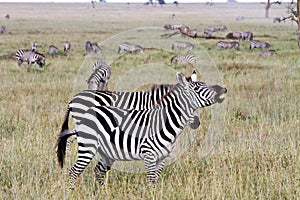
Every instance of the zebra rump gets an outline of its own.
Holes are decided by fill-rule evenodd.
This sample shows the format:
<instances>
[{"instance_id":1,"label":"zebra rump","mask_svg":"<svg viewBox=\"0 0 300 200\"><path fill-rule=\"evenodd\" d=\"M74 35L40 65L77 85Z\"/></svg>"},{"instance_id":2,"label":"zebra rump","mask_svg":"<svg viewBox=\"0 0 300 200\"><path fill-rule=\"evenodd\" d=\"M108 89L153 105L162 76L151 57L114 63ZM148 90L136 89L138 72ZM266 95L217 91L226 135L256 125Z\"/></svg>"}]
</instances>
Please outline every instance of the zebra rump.
<instances>
[{"instance_id":1,"label":"zebra rump","mask_svg":"<svg viewBox=\"0 0 300 200\"><path fill-rule=\"evenodd\" d=\"M271 44L267 42L255 40L252 40L250 43L250 50L253 50L255 48L259 48L266 49L271 47Z\"/></svg>"},{"instance_id":2,"label":"zebra rump","mask_svg":"<svg viewBox=\"0 0 300 200\"><path fill-rule=\"evenodd\" d=\"M97 152L101 154L101 159L94 169L98 182L103 186L105 173L110 170L113 164L117 160L129 161L132 160L144 160L147 177L147 182L155 184L158 180L165 163L165 159L172 151L177 138L181 133L188 122L193 119L193 113L199 108L209 106L215 103L220 103L225 99L226 88L216 85L211 85L201 82L188 81L182 73L177 73L177 78L178 82L170 92L160 100L159 104L154 109L146 110L128 110L115 107L99 106L89 108L80 122L77 128L78 134L78 157L77 161L72 167L69 174L70 188L73 189L76 179L88 165ZM61 166L63 166L64 156L62 152L67 138L75 133L60 134L57 145L57 156Z\"/></svg>"}]
</instances>

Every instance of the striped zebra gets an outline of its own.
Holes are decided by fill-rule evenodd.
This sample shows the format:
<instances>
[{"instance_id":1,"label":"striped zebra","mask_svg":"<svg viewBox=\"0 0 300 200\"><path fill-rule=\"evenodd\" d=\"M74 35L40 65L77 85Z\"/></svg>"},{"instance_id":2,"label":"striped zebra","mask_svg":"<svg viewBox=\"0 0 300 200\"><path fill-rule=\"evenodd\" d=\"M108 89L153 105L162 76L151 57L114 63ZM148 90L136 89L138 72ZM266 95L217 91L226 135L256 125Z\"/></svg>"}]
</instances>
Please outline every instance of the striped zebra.
<instances>
[{"instance_id":1,"label":"striped zebra","mask_svg":"<svg viewBox=\"0 0 300 200\"><path fill-rule=\"evenodd\" d=\"M68 52L69 51L71 47L71 43L69 41L65 41L63 45L64 47L64 52Z\"/></svg>"},{"instance_id":2,"label":"striped zebra","mask_svg":"<svg viewBox=\"0 0 300 200\"><path fill-rule=\"evenodd\" d=\"M56 54L58 54L59 50L56 46L52 45L50 45L48 51L51 56L52 56Z\"/></svg>"},{"instance_id":3,"label":"striped zebra","mask_svg":"<svg viewBox=\"0 0 300 200\"><path fill-rule=\"evenodd\" d=\"M239 32L230 32L232 33L228 33L226 36L227 39L237 39L237 40L241 39L241 35L243 35Z\"/></svg>"},{"instance_id":4,"label":"striped zebra","mask_svg":"<svg viewBox=\"0 0 300 200\"><path fill-rule=\"evenodd\" d=\"M179 65L185 65L192 64L192 65L196 63L196 56L195 56L191 54L187 54L185 55L176 55L171 58L171 63L175 63Z\"/></svg>"},{"instance_id":5,"label":"striped zebra","mask_svg":"<svg viewBox=\"0 0 300 200\"><path fill-rule=\"evenodd\" d=\"M241 39L244 40L252 41L253 39L253 33L248 31L249 32L242 32L241 35Z\"/></svg>"},{"instance_id":6,"label":"striped zebra","mask_svg":"<svg viewBox=\"0 0 300 200\"><path fill-rule=\"evenodd\" d=\"M191 43L189 42L177 41L172 44L172 48L173 50L181 48L182 49L188 49L192 50L194 49L194 45Z\"/></svg>"},{"instance_id":7,"label":"striped zebra","mask_svg":"<svg viewBox=\"0 0 300 200\"><path fill-rule=\"evenodd\" d=\"M90 41L86 41L85 46L85 48L87 52L91 52L92 50L92 43Z\"/></svg>"},{"instance_id":8,"label":"striped zebra","mask_svg":"<svg viewBox=\"0 0 300 200\"><path fill-rule=\"evenodd\" d=\"M38 67L43 67L45 64L45 56L43 54L36 52L34 52L30 50L25 50L21 49L17 51L15 55L18 62L19 67L24 61L28 63L28 71L30 71L30 68L32 64L36 63L40 66Z\"/></svg>"},{"instance_id":9,"label":"striped zebra","mask_svg":"<svg viewBox=\"0 0 300 200\"><path fill-rule=\"evenodd\" d=\"M134 53L137 52L144 53L144 48L139 45L132 44L127 42L124 42L120 44L118 49L118 53L120 54L124 52Z\"/></svg>"},{"instance_id":10,"label":"striped zebra","mask_svg":"<svg viewBox=\"0 0 300 200\"><path fill-rule=\"evenodd\" d=\"M225 49L230 49L235 48L233 49L239 50L239 42L235 42L234 40L234 42L220 41L217 43L217 48L218 50Z\"/></svg>"},{"instance_id":11,"label":"striped zebra","mask_svg":"<svg viewBox=\"0 0 300 200\"><path fill-rule=\"evenodd\" d=\"M271 44L270 43L256 40L252 40L250 43L250 50L253 50L255 48L259 48L266 49L271 47Z\"/></svg>"},{"instance_id":12,"label":"striped zebra","mask_svg":"<svg viewBox=\"0 0 300 200\"><path fill-rule=\"evenodd\" d=\"M89 108L84 115L77 128L78 139L78 157L77 161L72 167L69 174L70 188L74 190L74 185L77 178L89 164L97 152L100 154L101 158L94 169L95 175L100 185L104 185L104 179L105 175L111 168L114 162L118 160L124 161L141 160L144 162L148 183L155 184L158 180L165 163L165 160L173 150L176 140L179 136L189 121L193 120L194 114L198 108L209 106L215 103L221 103L225 97L226 89L218 85L211 85L201 82L188 81L182 73L177 73L177 83L169 93L162 98L154 109L144 110L128 110L115 107L99 106ZM73 132L61 134L58 139L57 146L57 156L60 166L63 167L64 161L66 141L69 136L77 134Z\"/></svg>"},{"instance_id":13,"label":"striped zebra","mask_svg":"<svg viewBox=\"0 0 300 200\"><path fill-rule=\"evenodd\" d=\"M276 51L274 50L264 50L260 52L260 57L266 57L276 55Z\"/></svg>"},{"instance_id":14,"label":"striped zebra","mask_svg":"<svg viewBox=\"0 0 300 200\"><path fill-rule=\"evenodd\" d=\"M92 71L93 71L91 75L87 81L89 91L90 90L100 90L102 91L107 90L108 81L109 81L111 75L111 71L110 66L106 63L102 61L97 61L99 62L94 63Z\"/></svg>"}]
</instances>

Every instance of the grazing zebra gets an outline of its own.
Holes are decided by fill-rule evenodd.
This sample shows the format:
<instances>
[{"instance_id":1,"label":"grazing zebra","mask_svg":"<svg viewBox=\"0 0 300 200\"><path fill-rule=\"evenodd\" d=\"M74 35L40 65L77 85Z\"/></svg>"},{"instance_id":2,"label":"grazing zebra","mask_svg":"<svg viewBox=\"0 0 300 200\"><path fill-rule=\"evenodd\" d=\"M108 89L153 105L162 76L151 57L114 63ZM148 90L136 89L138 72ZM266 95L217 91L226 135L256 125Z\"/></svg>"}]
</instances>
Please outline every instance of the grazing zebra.
<instances>
[{"instance_id":1,"label":"grazing zebra","mask_svg":"<svg viewBox=\"0 0 300 200\"><path fill-rule=\"evenodd\" d=\"M252 40L250 43L250 50L253 50L255 48L259 48L266 49L271 47L271 44L267 42L255 40Z\"/></svg>"},{"instance_id":2,"label":"grazing zebra","mask_svg":"<svg viewBox=\"0 0 300 200\"><path fill-rule=\"evenodd\" d=\"M132 44L125 42L121 43L119 46L118 53L120 54L124 52L134 53L137 52L144 53L144 48L138 45Z\"/></svg>"},{"instance_id":3,"label":"grazing zebra","mask_svg":"<svg viewBox=\"0 0 300 200\"><path fill-rule=\"evenodd\" d=\"M63 47L64 45L64 52L68 52L69 51L71 47L71 43L69 41L65 41L67 42L64 42Z\"/></svg>"},{"instance_id":4,"label":"grazing zebra","mask_svg":"<svg viewBox=\"0 0 300 200\"><path fill-rule=\"evenodd\" d=\"M228 29L226 25L218 25L214 28L218 31L226 31Z\"/></svg>"},{"instance_id":5,"label":"grazing zebra","mask_svg":"<svg viewBox=\"0 0 300 200\"><path fill-rule=\"evenodd\" d=\"M98 182L103 185L106 172L110 170L114 162L118 160L126 161L137 160L143 160L147 176L147 182L154 185L158 180L165 163L165 160L173 150L176 140L179 136L189 121L193 120L194 114L198 108L209 106L215 103L221 103L225 97L226 89L218 85L211 85L201 82L188 81L182 73L177 73L177 83L169 93L162 98L154 109L144 110L128 110L115 107L99 106L89 108L78 125L76 132L62 133L59 137L57 143L57 156L60 166L63 167L64 161L66 141L69 136L76 134L78 135L78 159L71 169L69 174L70 188L73 189L76 179L88 165L98 151L102 157L94 169Z\"/></svg>"},{"instance_id":6,"label":"grazing zebra","mask_svg":"<svg viewBox=\"0 0 300 200\"><path fill-rule=\"evenodd\" d=\"M87 81L89 90L100 90L102 91L107 90L108 81L109 81L111 75L111 71L110 66L106 63L102 61L97 61L99 62L94 63L93 68L93 72Z\"/></svg>"},{"instance_id":7,"label":"grazing zebra","mask_svg":"<svg viewBox=\"0 0 300 200\"><path fill-rule=\"evenodd\" d=\"M252 41L253 39L253 33L251 32L242 32L241 35L241 39L243 40L247 40Z\"/></svg>"},{"instance_id":8,"label":"grazing zebra","mask_svg":"<svg viewBox=\"0 0 300 200\"><path fill-rule=\"evenodd\" d=\"M239 32L234 32L232 33L228 33L226 36L227 39L239 39L237 40L241 39L241 33Z\"/></svg>"},{"instance_id":9,"label":"grazing zebra","mask_svg":"<svg viewBox=\"0 0 300 200\"><path fill-rule=\"evenodd\" d=\"M101 53L102 51L103 50L99 47L97 42L93 42L91 46L92 47L92 51L96 53Z\"/></svg>"},{"instance_id":10,"label":"grazing zebra","mask_svg":"<svg viewBox=\"0 0 300 200\"><path fill-rule=\"evenodd\" d=\"M85 48L87 52L91 52L92 50L92 43L90 41L86 41L85 46Z\"/></svg>"},{"instance_id":11,"label":"grazing zebra","mask_svg":"<svg viewBox=\"0 0 300 200\"><path fill-rule=\"evenodd\" d=\"M208 27L204 29L204 34L209 35L213 34L212 33L217 31L218 30L214 27Z\"/></svg>"},{"instance_id":12,"label":"grazing zebra","mask_svg":"<svg viewBox=\"0 0 300 200\"><path fill-rule=\"evenodd\" d=\"M190 54L185 54L187 55L176 55L171 58L171 63L176 63L180 65L183 65L192 64L192 65L196 63L196 57L194 55Z\"/></svg>"},{"instance_id":13,"label":"grazing zebra","mask_svg":"<svg viewBox=\"0 0 300 200\"><path fill-rule=\"evenodd\" d=\"M276 51L274 50L263 50L262 52L261 50L260 56L262 57L266 57L276 55Z\"/></svg>"},{"instance_id":14,"label":"grazing zebra","mask_svg":"<svg viewBox=\"0 0 300 200\"><path fill-rule=\"evenodd\" d=\"M41 67L43 67L45 64L45 56L43 54L36 52L32 52L34 51L19 49L16 53L16 58L18 61L18 62L19 67L25 60L28 64L28 71L29 71L32 64L36 63Z\"/></svg>"},{"instance_id":15,"label":"grazing zebra","mask_svg":"<svg viewBox=\"0 0 300 200\"><path fill-rule=\"evenodd\" d=\"M58 54L59 51L57 47L53 45L50 45L48 51L51 56L55 55L53 54Z\"/></svg>"},{"instance_id":16,"label":"grazing zebra","mask_svg":"<svg viewBox=\"0 0 300 200\"><path fill-rule=\"evenodd\" d=\"M0 33L4 35L5 34L7 34L7 30L6 26L1 26L1 30Z\"/></svg>"},{"instance_id":17,"label":"grazing zebra","mask_svg":"<svg viewBox=\"0 0 300 200\"><path fill-rule=\"evenodd\" d=\"M179 49L177 48L187 49L187 48L191 50L195 49L194 48L194 45L193 44L188 42L177 41L172 44L172 49Z\"/></svg>"},{"instance_id":18,"label":"grazing zebra","mask_svg":"<svg viewBox=\"0 0 300 200\"><path fill-rule=\"evenodd\" d=\"M235 42L234 40L234 42L220 41L217 43L217 48L218 50L225 49L230 49L235 48L233 49L239 50L239 42Z\"/></svg>"}]
</instances>

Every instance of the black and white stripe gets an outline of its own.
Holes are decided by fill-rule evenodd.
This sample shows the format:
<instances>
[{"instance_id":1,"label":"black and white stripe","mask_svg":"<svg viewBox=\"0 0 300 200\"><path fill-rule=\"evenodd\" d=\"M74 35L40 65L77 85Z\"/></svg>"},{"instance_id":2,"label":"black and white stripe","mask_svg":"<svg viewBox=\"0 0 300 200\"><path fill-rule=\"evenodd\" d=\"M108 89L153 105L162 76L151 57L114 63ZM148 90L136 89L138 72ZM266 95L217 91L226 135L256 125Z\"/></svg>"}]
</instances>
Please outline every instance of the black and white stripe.
<instances>
[{"instance_id":1,"label":"black and white stripe","mask_svg":"<svg viewBox=\"0 0 300 200\"><path fill-rule=\"evenodd\" d=\"M242 32L241 35L241 39L244 40L252 41L253 39L253 33L248 31L246 32Z\"/></svg>"},{"instance_id":2,"label":"black and white stripe","mask_svg":"<svg viewBox=\"0 0 300 200\"><path fill-rule=\"evenodd\" d=\"M185 65L192 64L192 65L196 63L196 56L195 56L191 54L187 54L185 55L176 55L171 58L171 63L175 63L179 65Z\"/></svg>"},{"instance_id":3,"label":"black and white stripe","mask_svg":"<svg viewBox=\"0 0 300 200\"><path fill-rule=\"evenodd\" d=\"M28 63L28 70L30 70L31 65L35 63L36 63L40 66L38 67L43 67L45 64L45 56L43 54L29 50L25 50L21 49L16 52L16 58L18 62L19 67L24 61Z\"/></svg>"},{"instance_id":4,"label":"black and white stripe","mask_svg":"<svg viewBox=\"0 0 300 200\"><path fill-rule=\"evenodd\" d=\"M218 50L225 49L230 49L235 48L233 49L239 50L239 42L234 42L236 41L231 42L223 41L219 41L217 44L217 48Z\"/></svg>"},{"instance_id":5,"label":"black and white stripe","mask_svg":"<svg viewBox=\"0 0 300 200\"><path fill-rule=\"evenodd\" d=\"M271 44L267 42L255 40L252 40L250 43L250 50L253 50L255 48L259 48L266 49L271 47Z\"/></svg>"},{"instance_id":6,"label":"black and white stripe","mask_svg":"<svg viewBox=\"0 0 300 200\"><path fill-rule=\"evenodd\" d=\"M209 106L217 102L222 103L226 89L217 85L211 85L201 82L188 81L182 73L177 73L178 84L174 86L170 92L160 100L159 104L154 109L146 110L128 110L115 107L98 106L90 108L84 115L77 128L78 138L78 160L70 170L70 188L73 189L77 177L86 168L97 152L100 153L101 159L96 166L94 170L96 177L100 184L104 184L104 176L116 160L128 161L135 160L144 160L148 183L156 183L164 166L166 157L172 152L176 140L183 130L187 123L193 120L194 114L198 108ZM58 142L58 149L57 154L60 165L63 166L64 158L64 148L66 144L66 138L77 133L65 133L60 135Z\"/></svg>"},{"instance_id":7,"label":"black and white stripe","mask_svg":"<svg viewBox=\"0 0 300 200\"><path fill-rule=\"evenodd\" d=\"M111 75L111 71L110 66L106 63L102 61L97 61L99 62L94 63L92 71L93 71L91 75L87 81L89 91L90 90L99 90L104 91L102 90L107 90L108 81L109 81Z\"/></svg>"},{"instance_id":8,"label":"black and white stripe","mask_svg":"<svg viewBox=\"0 0 300 200\"><path fill-rule=\"evenodd\" d=\"M144 52L144 48L139 45L133 44L126 42L124 42L120 44L118 49L118 53L120 54L124 52L134 53L137 52L143 53Z\"/></svg>"}]
</instances>

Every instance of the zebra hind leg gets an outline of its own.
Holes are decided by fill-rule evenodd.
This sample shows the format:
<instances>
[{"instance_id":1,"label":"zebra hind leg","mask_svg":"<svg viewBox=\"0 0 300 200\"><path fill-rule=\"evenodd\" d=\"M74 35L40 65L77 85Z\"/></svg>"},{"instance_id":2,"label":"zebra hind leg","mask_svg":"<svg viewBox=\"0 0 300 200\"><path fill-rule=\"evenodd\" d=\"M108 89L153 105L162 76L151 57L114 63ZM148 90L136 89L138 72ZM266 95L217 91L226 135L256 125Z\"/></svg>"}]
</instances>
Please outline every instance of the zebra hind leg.
<instances>
[{"instance_id":1,"label":"zebra hind leg","mask_svg":"<svg viewBox=\"0 0 300 200\"><path fill-rule=\"evenodd\" d=\"M102 158L97 164L95 168L94 167L94 171L96 178L96 179L99 183L100 185L104 185L104 181L105 175L111 168L112 165L114 161L110 160L111 159L106 159Z\"/></svg>"},{"instance_id":2,"label":"zebra hind leg","mask_svg":"<svg viewBox=\"0 0 300 200\"><path fill-rule=\"evenodd\" d=\"M76 179L83 171L91 161L95 155L96 151L94 152L84 147L84 144L80 144L79 142L78 147L78 159L76 163L74 164L70 170L69 176L70 188L71 189L73 190Z\"/></svg>"},{"instance_id":3,"label":"zebra hind leg","mask_svg":"<svg viewBox=\"0 0 300 200\"><path fill-rule=\"evenodd\" d=\"M160 160L157 164L156 166L155 177L155 182L158 182L159 179L162 171L165 165L165 159L162 159L164 160Z\"/></svg>"},{"instance_id":4,"label":"zebra hind leg","mask_svg":"<svg viewBox=\"0 0 300 200\"><path fill-rule=\"evenodd\" d=\"M144 157L144 161L145 169L147 177L147 182L148 184L152 184L152 185L156 184L157 178L157 174L156 176L157 172L156 173L157 169L157 165L156 167L157 164L155 156L151 155L145 155Z\"/></svg>"}]
</instances>

